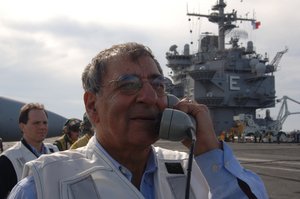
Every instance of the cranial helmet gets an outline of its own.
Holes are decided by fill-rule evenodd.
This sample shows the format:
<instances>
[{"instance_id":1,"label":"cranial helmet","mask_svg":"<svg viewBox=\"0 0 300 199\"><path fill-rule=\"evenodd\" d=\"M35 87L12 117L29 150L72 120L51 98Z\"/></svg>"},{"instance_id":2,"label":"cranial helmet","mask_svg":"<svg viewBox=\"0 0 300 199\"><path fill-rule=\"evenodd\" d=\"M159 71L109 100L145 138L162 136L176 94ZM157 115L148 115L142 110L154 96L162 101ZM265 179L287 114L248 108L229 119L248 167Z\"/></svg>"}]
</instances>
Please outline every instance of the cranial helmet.
<instances>
[{"instance_id":1,"label":"cranial helmet","mask_svg":"<svg viewBox=\"0 0 300 199\"><path fill-rule=\"evenodd\" d=\"M63 132L66 134L72 131L74 131L79 132L80 130L80 126L81 120L75 118L72 118L68 119L65 123L63 128Z\"/></svg>"},{"instance_id":2,"label":"cranial helmet","mask_svg":"<svg viewBox=\"0 0 300 199\"><path fill-rule=\"evenodd\" d=\"M84 113L83 117L83 121L82 121L80 126L81 132L85 134L86 133L88 133L93 134L92 125L90 122L88 117L86 113Z\"/></svg>"}]
</instances>

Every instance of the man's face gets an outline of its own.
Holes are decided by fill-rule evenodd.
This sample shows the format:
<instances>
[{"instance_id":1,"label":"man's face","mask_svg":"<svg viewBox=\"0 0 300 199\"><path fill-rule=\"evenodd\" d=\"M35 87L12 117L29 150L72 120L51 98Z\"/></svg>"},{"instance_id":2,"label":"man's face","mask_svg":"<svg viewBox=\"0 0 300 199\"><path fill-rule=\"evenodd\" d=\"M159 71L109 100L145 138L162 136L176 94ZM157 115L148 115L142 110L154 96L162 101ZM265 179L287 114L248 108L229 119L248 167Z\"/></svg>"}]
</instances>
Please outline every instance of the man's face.
<instances>
[{"instance_id":1,"label":"man's face","mask_svg":"<svg viewBox=\"0 0 300 199\"><path fill-rule=\"evenodd\" d=\"M157 124L159 123L159 115L166 106L166 94L158 95L155 89L149 82L156 77L161 76L154 61L150 57L144 56L136 62L132 62L126 59L119 59L112 62L108 68L107 73L104 78L103 85L101 89L101 93L94 96L95 100L94 107L95 107L93 121L96 127L97 138L105 148L110 148L108 147L121 149L125 147L147 147L155 142L158 138ZM125 92L117 85L116 81L125 75L133 75L140 78L143 83L141 88L136 92L132 93Z\"/></svg>"},{"instance_id":2,"label":"man's face","mask_svg":"<svg viewBox=\"0 0 300 199\"><path fill-rule=\"evenodd\" d=\"M22 130L24 139L30 144L36 143L40 143L46 138L48 130L48 120L46 115L44 111L43 110L33 109L29 111L27 124L22 123L18 124L20 125L20 129Z\"/></svg>"},{"instance_id":3,"label":"man's face","mask_svg":"<svg viewBox=\"0 0 300 199\"><path fill-rule=\"evenodd\" d=\"M69 136L73 143L74 142L77 140L78 140L80 131L78 130L76 131L72 130L69 132Z\"/></svg>"}]
</instances>

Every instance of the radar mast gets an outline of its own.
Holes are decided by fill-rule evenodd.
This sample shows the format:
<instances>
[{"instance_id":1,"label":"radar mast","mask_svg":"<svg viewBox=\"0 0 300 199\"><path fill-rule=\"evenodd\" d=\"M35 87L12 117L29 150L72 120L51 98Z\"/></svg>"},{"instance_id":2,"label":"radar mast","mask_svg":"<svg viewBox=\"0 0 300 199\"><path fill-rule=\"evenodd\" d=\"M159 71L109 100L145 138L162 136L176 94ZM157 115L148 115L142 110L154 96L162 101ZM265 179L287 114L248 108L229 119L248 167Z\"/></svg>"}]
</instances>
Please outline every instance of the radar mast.
<instances>
[{"instance_id":1,"label":"radar mast","mask_svg":"<svg viewBox=\"0 0 300 199\"><path fill-rule=\"evenodd\" d=\"M237 12L238 11L234 10L230 13L224 13L224 8L228 5L223 1L225 0L220 0L216 3L217 4L212 6L212 8L213 12L209 15L193 13L187 13L188 16L207 17L210 22L219 24L218 25L218 35L219 33L218 42L218 50L221 51L225 50L225 32L233 29L237 26L233 24L233 22L240 21L249 21L253 23L257 22L256 21L255 19L241 18L237 17Z\"/></svg>"}]
</instances>

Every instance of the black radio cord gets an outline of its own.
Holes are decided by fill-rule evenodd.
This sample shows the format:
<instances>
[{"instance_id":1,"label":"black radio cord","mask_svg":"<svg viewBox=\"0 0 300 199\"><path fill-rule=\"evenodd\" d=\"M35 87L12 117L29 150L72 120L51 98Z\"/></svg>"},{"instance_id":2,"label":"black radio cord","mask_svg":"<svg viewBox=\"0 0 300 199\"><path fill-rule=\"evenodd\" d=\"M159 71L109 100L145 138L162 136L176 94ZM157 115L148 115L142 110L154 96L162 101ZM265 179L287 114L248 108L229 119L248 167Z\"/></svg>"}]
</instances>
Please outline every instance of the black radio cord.
<instances>
[{"instance_id":1,"label":"black radio cord","mask_svg":"<svg viewBox=\"0 0 300 199\"><path fill-rule=\"evenodd\" d=\"M196 139L195 133L194 133L193 129L190 129L190 132L191 136L190 136L192 139L191 147L190 147L188 163L187 172L186 191L185 189L185 199L189 199L190 189L190 182L191 178L192 166L194 154L194 150Z\"/></svg>"}]
</instances>

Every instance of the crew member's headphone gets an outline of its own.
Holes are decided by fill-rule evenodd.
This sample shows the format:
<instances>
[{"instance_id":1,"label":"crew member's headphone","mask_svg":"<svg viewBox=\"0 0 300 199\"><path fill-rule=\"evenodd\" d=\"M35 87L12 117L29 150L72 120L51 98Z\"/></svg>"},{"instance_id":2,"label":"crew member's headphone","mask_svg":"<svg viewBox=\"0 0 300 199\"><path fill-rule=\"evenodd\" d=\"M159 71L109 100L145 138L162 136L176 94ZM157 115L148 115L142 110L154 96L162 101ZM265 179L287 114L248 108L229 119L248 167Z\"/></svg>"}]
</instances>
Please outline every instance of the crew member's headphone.
<instances>
[{"instance_id":1,"label":"crew member's headphone","mask_svg":"<svg viewBox=\"0 0 300 199\"><path fill-rule=\"evenodd\" d=\"M70 118L72 119L68 119L65 123L63 128L63 132L64 134L68 134L74 129L71 129L75 127L73 126L75 125L76 130L78 129L79 132L79 128L80 126L81 120L74 118ZM75 124L74 123L71 127L70 124L72 122L77 123Z\"/></svg>"}]
</instances>

